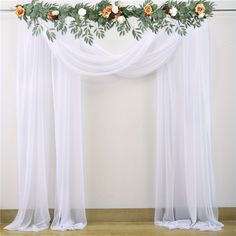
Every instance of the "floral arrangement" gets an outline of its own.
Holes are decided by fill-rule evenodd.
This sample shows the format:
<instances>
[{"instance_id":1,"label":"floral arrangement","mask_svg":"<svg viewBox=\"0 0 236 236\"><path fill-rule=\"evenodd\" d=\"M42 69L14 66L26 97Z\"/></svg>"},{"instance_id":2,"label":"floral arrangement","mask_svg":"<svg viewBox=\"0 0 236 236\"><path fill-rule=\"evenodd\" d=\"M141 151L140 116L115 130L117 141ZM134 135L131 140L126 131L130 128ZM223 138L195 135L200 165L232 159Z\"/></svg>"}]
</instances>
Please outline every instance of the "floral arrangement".
<instances>
[{"instance_id":1,"label":"floral arrangement","mask_svg":"<svg viewBox=\"0 0 236 236\"><path fill-rule=\"evenodd\" d=\"M68 4L60 5L54 3L40 2L37 0L32 0L31 3L16 6L16 13L19 18L24 20L28 23L28 28L32 27L33 35L39 35L44 29L42 24L42 20L47 22L51 21L53 26L49 29L46 29L46 34L49 40L53 41L56 37L55 31L59 31L62 35L69 31L76 38L83 38L85 42L91 45L93 43L94 37L101 38L105 37L105 32L115 26L120 36L122 36L130 32L132 32L133 37L138 40L140 39L145 31L150 30L156 34L160 29L164 29L169 34L173 32L176 32L182 36L187 34L187 27L200 27L202 22L207 18L213 16L214 3L206 0L195 0L183 1L169 0L159 6L158 1L147 0L142 4L138 6L126 5L121 1L117 1L113 4L108 0L103 0L95 5L91 5L87 3L79 3L74 6ZM133 17L137 19L137 24L135 26L131 24L129 19ZM70 17L70 21L65 20Z\"/></svg>"}]
</instances>

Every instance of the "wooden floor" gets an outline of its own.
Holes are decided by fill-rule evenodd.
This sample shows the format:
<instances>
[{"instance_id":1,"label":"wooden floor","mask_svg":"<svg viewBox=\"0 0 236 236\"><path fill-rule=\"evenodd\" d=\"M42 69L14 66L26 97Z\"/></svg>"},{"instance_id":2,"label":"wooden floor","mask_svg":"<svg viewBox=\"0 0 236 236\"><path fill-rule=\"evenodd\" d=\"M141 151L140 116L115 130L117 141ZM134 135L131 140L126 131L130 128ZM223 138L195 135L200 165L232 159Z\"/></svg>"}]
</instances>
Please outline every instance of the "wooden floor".
<instances>
[{"instance_id":1,"label":"wooden floor","mask_svg":"<svg viewBox=\"0 0 236 236\"><path fill-rule=\"evenodd\" d=\"M134 236L202 236L206 235L213 236L236 236L236 221L225 221L224 224L225 225L224 230L216 232L202 232L194 230L168 230L160 227L154 226L154 224L150 222L144 223L146 222L125 222L89 223L85 229L81 231L72 231L60 232L48 230L41 231L36 233L28 232L7 231L2 229L6 224L0 224L1 228L0 233L1 236L5 236L9 235L16 236L26 236L33 235L48 236L52 235L65 236L63 235L70 236L75 236L79 235L86 236L127 236L125 235Z\"/></svg>"}]
</instances>

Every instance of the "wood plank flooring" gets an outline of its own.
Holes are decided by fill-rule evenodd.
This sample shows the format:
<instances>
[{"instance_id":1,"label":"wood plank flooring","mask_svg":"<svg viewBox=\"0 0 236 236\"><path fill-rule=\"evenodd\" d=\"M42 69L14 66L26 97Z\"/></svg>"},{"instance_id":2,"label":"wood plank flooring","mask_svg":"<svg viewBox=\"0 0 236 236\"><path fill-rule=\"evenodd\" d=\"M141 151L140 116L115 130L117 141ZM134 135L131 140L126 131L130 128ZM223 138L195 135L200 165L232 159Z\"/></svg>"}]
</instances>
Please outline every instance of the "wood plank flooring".
<instances>
[{"instance_id":1,"label":"wood plank flooring","mask_svg":"<svg viewBox=\"0 0 236 236\"><path fill-rule=\"evenodd\" d=\"M194 230L168 230L164 228L155 226L152 222L99 222L89 223L85 229L81 231L70 231L62 232L47 230L41 231L36 233L28 232L8 231L1 229L7 224L0 224L1 227L0 232L0 236L28 236L32 235L47 236L77 236L81 235L82 236L205 236L236 236L236 221L224 221L224 226L225 224L224 230L216 232L202 232Z\"/></svg>"}]
</instances>

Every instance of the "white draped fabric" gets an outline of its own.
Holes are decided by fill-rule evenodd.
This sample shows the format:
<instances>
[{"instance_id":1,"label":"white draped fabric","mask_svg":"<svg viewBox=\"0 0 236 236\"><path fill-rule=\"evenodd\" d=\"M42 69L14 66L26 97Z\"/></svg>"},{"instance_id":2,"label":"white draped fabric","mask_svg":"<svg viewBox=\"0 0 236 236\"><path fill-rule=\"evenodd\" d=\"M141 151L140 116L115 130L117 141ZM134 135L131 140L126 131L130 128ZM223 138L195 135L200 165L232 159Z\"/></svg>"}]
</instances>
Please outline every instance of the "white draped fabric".
<instances>
[{"instance_id":1,"label":"white draped fabric","mask_svg":"<svg viewBox=\"0 0 236 236\"><path fill-rule=\"evenodd\" d=\"M69 34L65 36L58 35L56 41L52 43L44 37L33 38L30 32L24 32L27 36L19 52L21 56L18 62L18 152L19 174L19 210L15 220L5 228L11 230L21 230L38 231L49 227L50 222L48 196L55 193L54 216L51 227L55 230L71 230L84 228L86 224L83 176L83 133L81 87L80 75L89 75L91 79L103 80L103 76L112 74L130 79L144 76L152 72L156 72L157 133L156 147L157 151L156 166L156 203L155 224L171 228L194 228L202 230L220 230L223 225L217 221L217 208L215 203L214 184L211 155L211 130L209 96L209 88L208 27L205 23L200 29L190 29L187 36L182 38L175 34L169 35L161 31L156 35L147 32L143 39L126 52L121 54L111 54L96 45L90 46L81 41L75 40ZM51 177L53 162L56 167L56 175Z\"/></svg>"},{"instance_id":2,"label":"white draped fabric","mask_svg":"<svg viewBox=\"0 0 236 236\"><path fill-rule=\"evenodd\" d=\"M211 156L211 128L210 105L209 56L208 33L206 25L200 29L191 32L188 36L183 39L181 44L170 61L158 71L159 75L157 79L157 145L156 180L156 200L155 223L162 226L165 226L171 229L175 228L186 229L193 228L203 230L219 230L223 225L217 221L218 216L218 212L215 202L214 177Z\"/></svg>"}]
</instances>

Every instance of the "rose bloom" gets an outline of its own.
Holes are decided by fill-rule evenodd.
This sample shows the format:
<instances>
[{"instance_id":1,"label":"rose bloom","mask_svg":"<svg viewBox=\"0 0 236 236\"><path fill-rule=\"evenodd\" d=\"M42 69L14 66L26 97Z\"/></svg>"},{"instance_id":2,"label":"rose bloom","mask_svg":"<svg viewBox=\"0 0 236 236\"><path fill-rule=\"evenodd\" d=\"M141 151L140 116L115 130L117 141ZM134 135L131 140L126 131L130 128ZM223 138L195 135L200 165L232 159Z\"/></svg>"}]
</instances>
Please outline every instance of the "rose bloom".
<instances>
[{"instance_id":1,"label":"rose bloom","mask_svg":"<svg viewBox=\"0 0 236 236\"><path fill-rule=\"evenodd\" d=\"M118 23L123 24L125 21L126 20L124 16L122 15L123 16L119 16L117 19Z\"/></svg>"},{"instance_id":2,"label":"rose bloom","mask_svg":"<svg viewBox=\"0 0 236 236\"><path fill-rule=\"evenodd\" d=\"M53 10L55 11L52 11L52 15L55 16L57 16L61 13L57 10Z\"/></svg>"},{"instance_id":3,"label":"rose bloom","mask_svg":"<svg viewBox=\"0 0 236 236\"><path fill-rule=\"evenodd\" d=\"M100 14L101 15L103 16L101 17L108 18L112 12L112 5L110 5L108 6L101 11Z\"/></svg>"},{"instance_id":4,"label":"rose bloom","mask_svg":"<svg viewBox=\"0 0 236 236\"><path fill-rule=\"evenodd\" d=\"M201 14L205 12L205 8L204 4L200 3L196 5L195 10L196 13Z\"/></svg>"},{"instance_id":5,"label":"rose bloom","mask_svg":"<svg viewBox=\"0 0 236 236\"><path fill-rule=\"evenodd\" d=\"M58 15L55 15L51 12L50 12L47 14L47 18L50 20L57 20L58 19Z\"/></svg>"},{"instance_id":6,"label":"rose bloom","mask_svg":"<svg viewBox=\"0 0 236 236\"><path fill-rule=\"evenodd\" d=\"M170 15L174 17L175 16L176 16L178 11L176 7L172 7L169 11Z\"/></svg>"},{"instance_id":7,"label":"rose bloom","mask_svg":"<svg viewBox=\"0 0 236 236\"><path fill-rule=\"evenodd\" d=\"M169 4L165 4L163 8L162 8L165 13L168 14L170 9L172 9L167 5Z\"/></svg>"},{"instance_id":8,"label":"rose bloom","mask_svg":"<svg viewBox=\"0 0 236 236\"><path fill-rule=\"evenodd\" d=\"M148 4L144 7L144 11L147 16L150 16L152 13L152 8L150 4Z\"/></svg>"},{"instance_id":9,"label":"rose bloom","mask_svg":"<svg viewBox=\"0 0 236 236\"><path fill-rule=\"evenodd\" d=\"M87 12L86 9L82 8L80 8L78 12L78 14L82 17L84 17L85 16Z\"/></svg>"},{"instance_id":10,"label":"rose bloom","mask_svg":"<svg viewBox=\"0 0 236 236\"><path fill-rule=\"evenodd\" d=\"M119 8L117 6L113 5L112 7L112 11L115 15L116 14L119 12Z\"/></svg>"},{"instance_id":11,"label":"rose bloom","mask_svg":"<svg viewBox=\"0 0 236 236\"><path fill-rule=\"evenodd\" d=\"M24 16L25 12L25 10L23 6L21 5L17 5L16 8L16 14L19 18L20 17Z\"/></svg>"}]
</instances>

